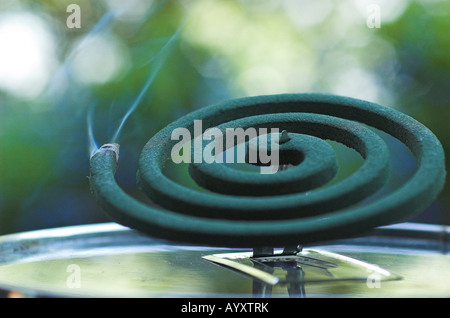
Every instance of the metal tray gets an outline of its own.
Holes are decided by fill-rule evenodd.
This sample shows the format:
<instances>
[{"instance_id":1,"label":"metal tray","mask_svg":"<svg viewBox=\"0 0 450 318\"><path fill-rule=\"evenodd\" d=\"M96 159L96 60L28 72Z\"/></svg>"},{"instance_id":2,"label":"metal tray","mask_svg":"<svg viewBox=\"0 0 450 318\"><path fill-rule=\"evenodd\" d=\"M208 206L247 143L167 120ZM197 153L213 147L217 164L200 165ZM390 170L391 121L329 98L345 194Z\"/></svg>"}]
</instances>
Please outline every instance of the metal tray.
<instances>
[{"instance_id":1,"label":"metal tray","mask_svg":"<svg viewBox=\"0 0 450 318\"><path fill-rule=\"evenodd\" d=\"M367 236L330 242L304 247L303 253L320 252L341 256L343 260L353 260L353 265L364 264L356 269L346 265L335 272L334 266L303 263L295 268L297 282L280 280L271 282L217 262L211 261L210 257L216 255L243 255L246 262L251 251L232 249L182 245L149 237L114 223L96 224L58 228L19 233L0 237L0 286L4 297L159 297L169 298L182 297L351 297L450 297L450 229L446 226L406 223L378 228ZM388 275L384 276L382 271L387 271Z\"/></svg>"}]
</instances>

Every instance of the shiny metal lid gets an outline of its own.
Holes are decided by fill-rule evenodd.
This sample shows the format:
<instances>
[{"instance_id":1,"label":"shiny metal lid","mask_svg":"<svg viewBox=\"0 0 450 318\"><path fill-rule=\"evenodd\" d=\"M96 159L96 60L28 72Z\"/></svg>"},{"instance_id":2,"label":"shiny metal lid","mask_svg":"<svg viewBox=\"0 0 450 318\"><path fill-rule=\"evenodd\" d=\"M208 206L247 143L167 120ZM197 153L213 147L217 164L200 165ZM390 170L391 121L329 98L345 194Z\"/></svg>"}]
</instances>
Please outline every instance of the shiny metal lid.
<instances>
[{"instance_id":1,"label":"shiny metal lid","mask_svg":"<svg viewBox=\"0 0 450 318\"><path fill-rule=\"evenodd\" d=\"M446 297L450 296L449 253L449 228L441 226L406 223L376 229L368 236L305 247L299 256L311 258L316 261L299 261L282 264L265 259L249 263L252 268L257 263L263 263L276 270L272 274L287 278L271 283L250 274L210 260L211 256L230 255L247 255L246 263L250 260L249 250L181 245L149 237L114 223L104 223L51 229L20 233L0 237L0 286L5 296L60 297L289 297ZM346 271L345 264L334 261L317 263L317 252L328 255L332 254L366 264L361 267L351 267ZM296 268L288 278L289 266L295 263Z\"/></svg>"}]
</instances>

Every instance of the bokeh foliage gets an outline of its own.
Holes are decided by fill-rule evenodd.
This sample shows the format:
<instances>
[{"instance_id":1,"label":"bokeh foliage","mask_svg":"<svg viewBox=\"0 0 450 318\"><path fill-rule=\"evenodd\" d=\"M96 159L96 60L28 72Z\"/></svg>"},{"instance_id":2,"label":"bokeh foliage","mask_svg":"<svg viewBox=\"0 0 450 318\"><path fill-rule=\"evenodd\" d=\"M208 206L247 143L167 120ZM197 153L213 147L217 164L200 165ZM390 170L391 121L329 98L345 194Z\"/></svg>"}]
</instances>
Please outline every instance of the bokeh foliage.
<instances>
[{"instance_id":1,"label":"bokeh foliage","mask_svg":"<svg viewBox=\"0 0 450 318\"><path fill-rule=\"evenodd\" d=\"M2 38L1 22L14 15L21 24L20 14L33 15L45 25L53 40L53 54L56 61L48 70L50 77L41 91L30 97L0 87L0 234L40 228L108 221L95 204L89 193L87 178L91 129L97 145L110 141L124 116L142 92L142 99L123 127L118 140L121 145L121 165L117 176L121 184L130 194L138 195L135 188L135 174L138 155L145 142L159 129L188 112L230 98L262 94L317 92L338 94L366 99L399 109L425 124L437 135L448 154L450 144L448 120L450 116L450 37L450 2L446 1L364 1L301 0L231 1L210 0L174 1L118 1L24 0L3 2L0 6L0 51L9 49ZM417 220L438 223L450 223L450 194L447 186L436 203ZM82 28L70 30L66 25L67 5L77 3L81 9ZM371 28L367 26L368 5L378 3L381 10L381 28ZM401 156L396 164L403 167L405 158ZM29 51L24 58L32 58L36 52ZM153 76L148 89L142 90ZM118 70L113 75L107 72L113 69ZM23 41L18 32L16 41Z\"/></svg>"}]
</instances>

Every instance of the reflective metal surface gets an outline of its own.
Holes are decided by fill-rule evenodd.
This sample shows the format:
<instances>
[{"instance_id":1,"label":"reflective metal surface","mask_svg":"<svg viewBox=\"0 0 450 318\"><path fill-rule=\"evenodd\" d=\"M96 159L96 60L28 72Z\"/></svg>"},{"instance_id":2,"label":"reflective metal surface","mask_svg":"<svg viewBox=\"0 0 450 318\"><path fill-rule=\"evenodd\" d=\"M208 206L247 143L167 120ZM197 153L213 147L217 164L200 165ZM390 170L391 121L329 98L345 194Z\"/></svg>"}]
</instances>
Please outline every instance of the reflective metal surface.
<instances>
[{"instance_id":1,"label":"reflective metal surface","mask_svg":"<svg viewBox=\"0 0 450 318\"><path fill-rule=\"evenodd\" d=\"M408 223L375 229L370 235L353 239L330 242L304 248L301 261L281 264L281 269L290 272L285 264L296 264L293 277L271 283L206 259L212 255L246 255L252 251L180 245L148 237L114 223L107 223L36 231L0 237L0 287L6 296L49 297L446 297L450 296L450 264L449 245L450 231L447 227ZM315 253L326 255L339 254L344 260L348 257L370 266L351 267L345 272L336 272L336 261L322 260ZM280 271L280 263L264 258L258 260L258 264L271 267L276 271ZM378 268L392 274L389 280ZM333 273L328 279L314 279L326 276ZM287 284L297 279L298 284Z\"/></svg>"}]
</instances>

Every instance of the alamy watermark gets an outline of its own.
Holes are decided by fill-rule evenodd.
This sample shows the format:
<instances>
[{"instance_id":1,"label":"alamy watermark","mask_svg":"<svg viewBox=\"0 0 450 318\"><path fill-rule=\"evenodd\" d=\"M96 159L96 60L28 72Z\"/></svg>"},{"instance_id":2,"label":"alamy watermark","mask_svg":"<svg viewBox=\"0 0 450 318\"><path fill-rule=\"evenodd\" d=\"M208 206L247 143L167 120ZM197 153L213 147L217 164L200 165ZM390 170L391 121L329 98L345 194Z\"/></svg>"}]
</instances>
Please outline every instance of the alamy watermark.
<instances>
[{"instance_id":1,"label":"alamy watermark","mask_svg":"<svg viewBox=\"0 0 450 318\"><path fill-rule=\"evenodd\" d=\"M368 15L366 20L366 24L368 28L381 28L381 8L379 5L375 4L371 4L367 6L366 10Z\"/></svg>"},{"instance_id":2,"label":"alamy watermark","mask_svg":"<svg viewBox=\"0 0 450 318\"><path fill-rule=\"evenodd\" d=\"M66 22L66 26L71 29L76 28L81 28L81 9L79 5L75 4L71 4L67 6L66 12L71 14L67 17Z\"/></svg>"},{"instance_id":3,"label":"alamy watermark","mask_svg":"<svg viewBox=\"0 0 450 318\"><path fill-rule=\"evenodd\" d=\"M381 288L381 281L382 275L378 269L380 268L377 266L377 270L369 269L368 267L367 272L371 274L369 274L366 280L366 283L367 287L371 289L376 288Z\"/></svg>"},{"instance_id":4,"label":"alamy watermark","mask_svg":"<svg viewBox=\"0 0 450 318\"><path fill-rule=\"evenodd\" d=\"M171 152L171 158L174 163L192 163L192 158L194 163L247 163L260 165L260 174L272 174L277 172L279 168L279 153L280 133L278 128L272 128L268 134L268 128L260 128L258 129L251 127L245 129L241 128L226 128L224 131L216 127L209 128L203 131L203 127L202 120L194 120L194 136L192 136L190 130L186 128L177 128L172 131L171 139L180 141L174 145Z\"/></svg>"},{"instance_id":5,"label":"alamy watermark","mask_svg":"<svg viewBox=\"0 0 450 318\"><path fill-rule=\"evenodd\" d=\"M368 28L381 28L381 7L377 4L369 4L366 8L367 16L366 20L366 24ZM66 13L70 13L66 20L66 26L71 29L77 28L81 28L81 7L77 4L69 4L66 9Z\"/></svg>"},{"instance_id":6,"label":"alamy watermark","mask_svg":"<svg viewBox=\"0 0 450 318\"><path fill-rule=\"evenodd\" d=\"M81 269L79 265L75 264L71 264L67 266L66 271L68 273L70 273L67 278L66 281L66 287L72 289L77 288L81 288Z\"/></svg>"}]
</instances>

